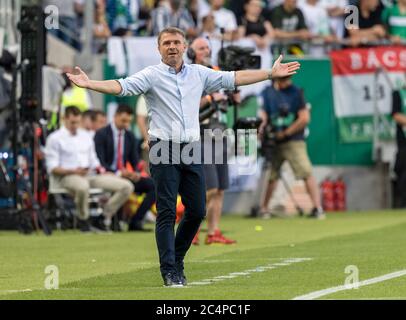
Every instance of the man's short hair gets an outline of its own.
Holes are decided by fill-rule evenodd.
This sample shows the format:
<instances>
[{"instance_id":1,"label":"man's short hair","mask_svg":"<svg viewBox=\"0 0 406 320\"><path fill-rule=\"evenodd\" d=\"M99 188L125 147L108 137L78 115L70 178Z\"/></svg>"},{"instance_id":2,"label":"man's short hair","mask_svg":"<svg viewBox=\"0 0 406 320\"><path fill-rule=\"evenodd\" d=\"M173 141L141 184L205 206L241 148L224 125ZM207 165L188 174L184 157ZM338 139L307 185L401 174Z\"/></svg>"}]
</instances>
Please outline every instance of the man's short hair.
<instances>
[{"instance_id":1,"label":"man's short hair","mask_svg":"<svg viewBox=\"0 0 406 320\"><path fill-rule=\"evenodd\" d=\"M78 116L82 114L79 108L75 106L69 106L65 108L65 112L64 114L65 118L67 118L71 116Z\"/></svg>"},{"instance_id":2,"label":"man's short hair","mask_svg":"<svg viewBox=\"0 0 406 320\"><path fill-rule=\"evenodd\" d=\"M104 111L100 110L94 110L94 114L96 119L97 117L98 116L107 117L106 113Z\"/></svg>"},{"instance_id":3,"label":"man's short hair","mask_svg":"<svg viewBox=\"0 0 406 320\"><path fill-rule=\"evenodd\" d=\"M82 113L82 118L90 118L91 121L94 121L96 117L96 114L94 110L87 110Z\"/></svg>"},{"instance_id":4,"label":"man's short hair","mask_svg":"<svg viewBox=\"0 0 406 320\"><path fill-rule=\"evenodd\" d=\"M133 109L129 106L125 104L120 104L117 108L117 109L115 113L116 115L120 114L125 113L129 115L133 115L134 114Z\"/></svg>"},{"instance_id":5,"label":"man's short hair","mask_svg":"<svg viewBox=\"0 0 406 320\"><path fill-rule=\"evenodd\" d=\"M167 33L172 34L179 34L184 38L185 44L186 42L186 35L184 31L178 28L174 27L168 27L160 31L160 32L158 36L158 45L160 45L160 42L162 35Z\"/></svg>"}]
</instances>

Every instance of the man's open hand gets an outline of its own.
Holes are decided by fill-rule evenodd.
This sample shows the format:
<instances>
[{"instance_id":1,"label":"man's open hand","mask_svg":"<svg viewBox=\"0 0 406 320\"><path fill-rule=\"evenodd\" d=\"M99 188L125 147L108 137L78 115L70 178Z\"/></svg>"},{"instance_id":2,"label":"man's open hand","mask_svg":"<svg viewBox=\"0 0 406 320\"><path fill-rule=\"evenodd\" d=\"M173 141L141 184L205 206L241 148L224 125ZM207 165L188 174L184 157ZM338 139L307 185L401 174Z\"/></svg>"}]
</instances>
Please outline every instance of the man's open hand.
<instances>
[{"instance_id":1,"label":"man's open hand","mask_svg":"<svg viewBox=\"0 0 406 320\"><path fill-rule=\"evenodd\" d=\"M67 77L77 86L83 88L88 88L90 82L89 78L86 73L79 68L80 67L75 67L76 74L68 73L66 73Z\"/></svg>"},{"instance_id":2,"label":"man's open hand","mask_svg":"<svg viewBox=\"0 0 406 320\"><path fill-rule=\"evenodd\" d=\"M272 68L272 75L271 73L272 78L278 78L290 76L296 73L296 71L300 69L300 63L296 61L294 62L285 63L281 63L283 57L281 54L275 62Z\"/></svg>"}]
</instances>

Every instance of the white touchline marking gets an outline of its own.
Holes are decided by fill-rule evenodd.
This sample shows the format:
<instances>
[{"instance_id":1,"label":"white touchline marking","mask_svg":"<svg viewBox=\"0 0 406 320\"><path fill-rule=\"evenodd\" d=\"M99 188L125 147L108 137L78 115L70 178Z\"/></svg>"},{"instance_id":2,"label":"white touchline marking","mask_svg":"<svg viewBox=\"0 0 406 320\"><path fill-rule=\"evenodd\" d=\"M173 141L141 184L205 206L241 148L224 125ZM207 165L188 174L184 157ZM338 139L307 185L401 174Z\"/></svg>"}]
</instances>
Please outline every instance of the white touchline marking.
<instances>
[{"instance_id":1,"label":"white touchline marking","mask_svg":"<svg viewBox=\"0 0 406 320\"><path fill-rule=\"evenodd\" d=\"M33 290L29 289L24 289L20 290L0 290L0 293L15 293L26 292L30 292Z\"/></svg>"},{"instance_id":2,"label":"white touchline marking","mask_svg":"<svg viewBox=\"0 0 406 320\"><path fill-rule=\"evenodd\" d=\"M226 275L217 276L210 279L206 279L199 281L189 283L188 286L201 285L209 285L213 283L235 278L241 276L247 276L253 273L263 272L268 270L275 269L279 267L286 266L296 263L313 260L311 258L286 258L281 261L282 262L274 263L264 266L260 266L247 270L240 272L233 272Z\"/></svg>"},{"instance_id":3,"label":"white touchline marking","mask_svg":"<svg viewBox=\"0 0 406 320\"><path fill-rule=\"evenodd\" d=\"M247 275L250 273L248 272L233 272L235 273L231 273L228 275L237 276L243 275Z\"/></svg>"},{"instance_id":4,"label":"white touchline marking","mask_svg":"<svg viewBox=\"0 0 406 320\"><path fill-rule=\"evenodd\" d=\"M221 276L215 277L218 279L229 279L237 277L234 275L228 275L226 276Z\"/></svg>"},{"instance_id":5,"label":"white touchline marking","mask_svg":"<svg viewBox=\"0 0 406 320\"><path fill-rule=\"evenodd\" d=\"M327 295L341 291L353 289L355 287L359 287L377 283L381 282L406 275L406 270L403 270L391 273L381 276L354 283L350 285L343 285L312 292L308 294L296 297L291 300L311 300L319 298L323 296Z\"/></svg>"},{"instance_id":6,"label":"white touchline marking","mask_svg":"<svg viewBox=\"0 0 406 320\"><path fill-rule=\"evenodd\" d=\"M200 281L202 282L193 282L193 285L206 285L210 284L210 282L206 282ZM189 283L188 285L190 285Z\"/></svg>"}]
</instances>

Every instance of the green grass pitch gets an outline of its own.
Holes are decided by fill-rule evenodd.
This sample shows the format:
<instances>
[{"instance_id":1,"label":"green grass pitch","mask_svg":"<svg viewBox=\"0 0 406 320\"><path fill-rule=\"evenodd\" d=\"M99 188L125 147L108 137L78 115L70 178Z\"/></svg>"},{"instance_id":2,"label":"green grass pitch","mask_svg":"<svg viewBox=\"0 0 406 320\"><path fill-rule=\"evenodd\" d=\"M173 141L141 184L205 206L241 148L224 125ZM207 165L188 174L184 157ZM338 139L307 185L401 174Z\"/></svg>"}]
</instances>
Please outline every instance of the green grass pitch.
<instances>
[{"instance_id":1,"label":"green grass pitch","mask_svg":"<svg viewBox=\"0 0 406 320\"><path fill-rule=\"evenodd\" d=\"M209 246L202 244L191 248L187 256L185 272L191 285L184 288L164 288L160 277L154 233L82 234L75 231L57 231L50 238L40 234L26 236L13 232L0 231L0 299L229 299L291 299L317 291L344 285L347 278L357 274L344 272L348 266L356 266L360 282L406 269L406 210L354 213L333 213L328 215L327 219L318 221L299 217L283 219L278 218L268 220L252 219L228 214L222 218L222 228L226 236L237 239L238 243L230 246L218 245ZM324 295L319 299L406 299L406 275L367 285ZM56 265L59 275L59 289L47 291L45 284L47 277L45 270L48 265ZM291 264L292 258L308 258ZM201 232L202 243L206 232Z\"/></svg>"}]
</instances>

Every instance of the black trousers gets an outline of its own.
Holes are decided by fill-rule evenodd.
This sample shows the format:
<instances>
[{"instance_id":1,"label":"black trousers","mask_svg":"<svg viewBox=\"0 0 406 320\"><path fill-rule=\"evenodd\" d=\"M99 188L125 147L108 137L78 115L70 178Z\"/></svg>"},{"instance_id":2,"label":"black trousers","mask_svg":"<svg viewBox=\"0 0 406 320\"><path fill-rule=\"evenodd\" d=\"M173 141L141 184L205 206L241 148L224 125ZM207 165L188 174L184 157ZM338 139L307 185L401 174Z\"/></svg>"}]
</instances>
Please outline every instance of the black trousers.
<instances>
[{"instance_id":1,"label":"black trousers","mask_svg":"<svg viewBox=\"0 0 406 320\"><path fill-rule=\"evenodd\" d=\"M139 181L133 182L134 188L134 193L144 193L146 194L141 204L132 218L129 225L130 228L142 222L147 212L151 207L156 200L154 183L152 178L146 177L142 177Z\"/></svg>"},{"instance_id":2,"label":"black trousers","mask_svg":"<svg viewBox=\"0 0 406 320\"><path fill-rule=\"evenodd\" d=\"M185 163L181 158L174 162L171 155L169 158L169 163L154 163L150 160L150 172L155 184L156 192L157 219L156 222L156 240L159 253L161 275L183 270L183 261L185 256L200 225L206 214L206 204L205 183L203 165L199 163ZM176 207L178 193L180 195L185 208L185 213L178 227L175 236ZM181 151L188 145L186 144L178 144L177 147ZM172 146L176 144L171 142L170 147L164 151L172 153ZM150 141L150 151L157 142Z\"/></svg>"}]
</instances>

